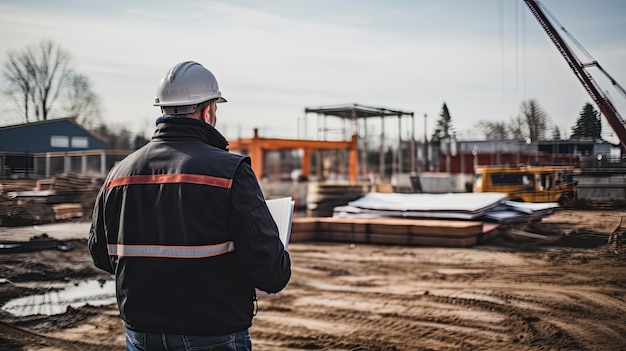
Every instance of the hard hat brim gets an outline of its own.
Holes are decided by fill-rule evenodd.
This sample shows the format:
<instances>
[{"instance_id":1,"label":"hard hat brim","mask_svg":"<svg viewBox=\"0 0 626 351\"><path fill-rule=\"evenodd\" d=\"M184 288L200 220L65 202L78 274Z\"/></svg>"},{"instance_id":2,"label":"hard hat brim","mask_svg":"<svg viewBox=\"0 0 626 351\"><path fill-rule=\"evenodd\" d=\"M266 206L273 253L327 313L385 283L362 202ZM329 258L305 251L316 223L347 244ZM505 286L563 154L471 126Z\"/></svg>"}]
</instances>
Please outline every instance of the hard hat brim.
<instances>
[{"instance_id":1,"label":"hard hat brim","mask_svg":"<svg viewBox=\"0 0 626 351\"><path fill-rule=\"evenodd\" d=\"M176 102L162 103L156 102L152 105L154 106L169 107L176 106L186 106L195 105L214 99L208 99L210 100L206 100L198 102ZM217 103L221 103L228 102L225 98L221 97L216 97L218 98L213 98L215 99Z\"/></svg>"}]
</instances>

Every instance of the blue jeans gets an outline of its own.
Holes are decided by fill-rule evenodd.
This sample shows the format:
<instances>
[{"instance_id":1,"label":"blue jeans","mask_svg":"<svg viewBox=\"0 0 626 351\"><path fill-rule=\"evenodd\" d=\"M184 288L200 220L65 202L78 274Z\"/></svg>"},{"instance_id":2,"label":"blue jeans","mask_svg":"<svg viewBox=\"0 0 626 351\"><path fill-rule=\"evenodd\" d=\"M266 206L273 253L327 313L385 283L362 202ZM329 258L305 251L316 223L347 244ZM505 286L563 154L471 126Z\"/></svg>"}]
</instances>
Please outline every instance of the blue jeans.
<instances>
[{"instance_id":1,"label":"blue jeans","mask_svg":"<svg viewBox=\"0 0 626 351\"><path fill-rule=\"evenodd\" d=\"M193 336L187 335L169 334L138 332L126 328L126 351L252 351L252 345L251 339L248 329L235 333L217 336Z\"/></svg>"}]
</instances>

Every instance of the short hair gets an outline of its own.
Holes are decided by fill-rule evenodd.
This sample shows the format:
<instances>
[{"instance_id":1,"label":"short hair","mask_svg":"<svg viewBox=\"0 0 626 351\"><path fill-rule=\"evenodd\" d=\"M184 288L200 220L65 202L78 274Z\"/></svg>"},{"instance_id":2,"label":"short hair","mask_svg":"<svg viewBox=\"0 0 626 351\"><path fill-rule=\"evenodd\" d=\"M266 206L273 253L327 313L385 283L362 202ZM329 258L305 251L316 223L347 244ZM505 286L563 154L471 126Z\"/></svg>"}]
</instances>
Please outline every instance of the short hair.
<instances>
[{"instance_id":1,"label":"short hair","mask_svg":"<svg viewBox=\"0 0 626 351\"><path fill-rule=\"evenodd\" d=\"M187 117L191 117L199 111L201 111L213 101L218 99L212 99L205 101L195 105L173 106L161 106L162 111L168 115L175 116Z\"/></svg>"}]
</instances>

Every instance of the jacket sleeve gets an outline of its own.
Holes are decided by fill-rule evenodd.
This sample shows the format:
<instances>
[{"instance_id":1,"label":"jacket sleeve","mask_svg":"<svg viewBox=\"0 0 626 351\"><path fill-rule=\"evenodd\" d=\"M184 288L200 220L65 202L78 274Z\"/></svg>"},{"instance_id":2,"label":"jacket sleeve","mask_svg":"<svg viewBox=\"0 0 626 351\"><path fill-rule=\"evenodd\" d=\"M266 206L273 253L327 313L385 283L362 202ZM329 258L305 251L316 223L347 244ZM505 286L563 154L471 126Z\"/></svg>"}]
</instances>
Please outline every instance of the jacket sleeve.
<instances>
[{"instance_id":1,"label":"jacket sleeve","mask_svg":"<svg viewBox=\"0 0 626 351\"><path fill-rule=\"evenodd\" d=\"M278 292L286 286L291 276L291 266L290 257L279 238L278 229L268 209L262 192L255 175L248 162L243 161L238 168L234 177L230 199L231 205L229 219L229 229L233 236L235 244L235 250L238 260L254 286L259 289L271 293Z\"/></svg>"},{"instance_id":2,"label":"jacket sleeve","mask_svg":"<svg viewBox=\"0 0 626 351\"><path fill-rule=\"evenodd\" d=\"M99 193L95 202L88 242L88 247L92 257L95 266L110 273L114 273L114 269L111 264L108 253L107 241L104 228L104 222L103 213L104 209L103 200L103 192L102 189Z\"/></svg>"}]
</instances>

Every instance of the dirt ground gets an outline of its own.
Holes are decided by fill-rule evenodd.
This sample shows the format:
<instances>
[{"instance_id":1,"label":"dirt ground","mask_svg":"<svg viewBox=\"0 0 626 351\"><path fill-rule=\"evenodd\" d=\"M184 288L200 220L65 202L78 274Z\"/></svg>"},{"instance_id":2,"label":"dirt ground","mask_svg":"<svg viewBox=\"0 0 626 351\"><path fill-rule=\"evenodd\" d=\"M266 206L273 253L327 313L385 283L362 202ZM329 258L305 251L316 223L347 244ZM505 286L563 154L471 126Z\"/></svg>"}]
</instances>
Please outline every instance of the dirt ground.
<instances>
[{"instance_id":1,"label":"dirt ground","mask_svg":"<svg viewBox=\"0 0 626 351\"><path fill-rule=\"evenodd\" d=\"M608 235L618 227L626 211L584 211L562 210L538 223L501 230L491 241L471 248L409 247L330 243L294 243L290 245L293 275L288 287L276 297L261 298L251 331L255 350L601 350L626 350L626 254L620 245L606 245ZM122 350L124 346L123 327L115 305L69 308L65 313L49 316L16 317L0 310L0 350ZM83 239L64 243L74 247L71 251L47 250L28 253L0 254L0 277L12 282L0 284L0 306L15 297L38 293L60 282L76 282L87 279L112 279L93 267Z\"/></svg>"}]
</instances>

